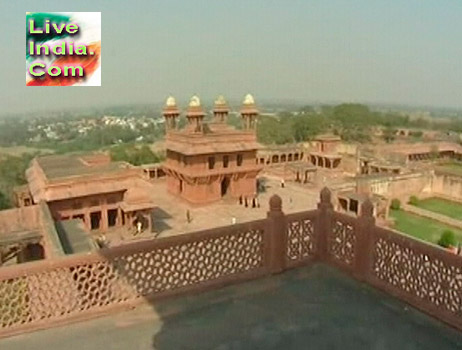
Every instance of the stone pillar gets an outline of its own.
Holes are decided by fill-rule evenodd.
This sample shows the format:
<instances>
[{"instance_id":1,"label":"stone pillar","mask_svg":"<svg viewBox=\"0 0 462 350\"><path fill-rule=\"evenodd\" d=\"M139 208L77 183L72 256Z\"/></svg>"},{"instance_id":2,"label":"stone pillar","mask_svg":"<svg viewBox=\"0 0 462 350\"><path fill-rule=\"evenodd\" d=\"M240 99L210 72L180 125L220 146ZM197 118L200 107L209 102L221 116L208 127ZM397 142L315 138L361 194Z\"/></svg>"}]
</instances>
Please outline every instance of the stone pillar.
<instances>
[{"instance_id":1,"label":"stone pillar","mask_svg":"<svg viewBox=\"0 0 462 350\"><path fill-rule=\"evenodd\" d=\"M27 262L27 258L26 247L23 243L21 246L20 244L19 250L16 256L17 257L17 261L18 263L22 263Z\"/></svg>"},{"instance_id":2,"label":"stone pillar","mask_svg":"<svg viewBox=\"0 0 462 350\"><path fill-rule=\"evenodd\" d=\"M105 204L104 203L101 207L101 216L100 229L103 233L104 232L108 230L108 218L107 205Z\"/></svg>"},{"instance_id":3,"label":"stone pillar","mask_svg":"<svg viewBox=\"0 0 462 350\"><path fill-rule=\"evenodd\" d=\"M84 212L84 219L85 225L89 231L90 229L91 231L91 222L90 213L88 208L86 208Z\"/></svg>"},{"instance_id":4,"label":"stone pillar","mask_svg":"<svg viewBox=\"0 0 462 350\"><path fill-rule=\"evenodd\" d=\"M316 220L314 229L316 242L317 246L317 253L318 259L325 262L328 258L328 240L332 233L332 220L333 206L331 200L331 192L326 186L321 190L320 197L320 201L318 204L318 214Z\"/></svg>"},{"instance_id":5,"label":"stone pillar","mask_svg":"<svg viewBox=\"0 0 462 350\"><path fill-rule=\"evenodd\" d=\"M116 225L117 227L122 226L122 215L123 215L120 207L118 207L117 210Z\"/></svg>"},{"instance_id":6,"label":"stone pillar","mask_svg":"<svg viewBox=\"0 0 462 350\"><path fill-rule=\"evenodd\" d=\"M375 219L373 215L374 207L370 199L368 199L361 204L360 215L356 223L355 232L356 230L355 262L354 271L356 278L363 281L367 280L370 269L371 269L373 252L372 246L372 235L374 234L375 224Z\"/></svg>"},{"instance_id":7,"label":"stone pillar","mask_svg":"<svg viewBox=\"0 0 462 350\"><path fill-rule=\"evenodd\" d=\"M282 210L282 199L277 195L273 195L269 201L269 210L267 213L266 240L266 265L270 273L273 274L282 272L285 268L286 261L287 241L287 222L286 217Z\"/></svg>"}]
</instances>

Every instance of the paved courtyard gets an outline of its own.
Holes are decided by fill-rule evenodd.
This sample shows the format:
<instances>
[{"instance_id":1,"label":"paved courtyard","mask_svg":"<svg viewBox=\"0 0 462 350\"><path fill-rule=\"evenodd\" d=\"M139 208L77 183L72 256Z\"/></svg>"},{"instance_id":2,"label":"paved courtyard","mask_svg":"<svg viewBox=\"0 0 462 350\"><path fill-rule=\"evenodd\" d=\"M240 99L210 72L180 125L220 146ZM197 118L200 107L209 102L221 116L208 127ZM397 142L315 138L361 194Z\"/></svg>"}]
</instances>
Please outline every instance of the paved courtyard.
<instances>
[{"instance_id":1,"label":"paved courtyard","mask_svg":"<svg viewBox=\"0 0 462 350\"><path fill-rule=\"evenodd\" d=\"M399 349L418 350L453 350L462 348L462 334L437 321L374 289L358 283L332 268L320 264L310 267L297 269L277 276L258 280L192 296L175 298L139 307L133 310L102 318L0 340L0 349L11 350L41 349L56 350L92 350L109 349L113 350L184 349L263 349L370 350L395 350Z\"/></svg>"},{"instance_id":2,"label":"paved courtyard","mask_svg":"<svg viewBox=\"0 0 462 350\"><path fill-rule=\"evenodd\" d=\"M319 189L307 185L303 186L295 183L287 182L282 189L280 181L277 177L265 177L266 191L259 194L260 208L255 208L239 205L238 200L230 198L204 206L195 206L168 193L166 189L166 185L163 180L153 183L152 197L159 206L153 212L155 234L144 233L138 238L152 238L152 236L163 237L208 229L210 228L230 225L234 216L236 223L245 222L265 218L269 208L268 201L273 194L277 194L283 199L283 212L290 213L315 209L319 200ZM121 235L116 232L113 234L108 234L107 238L115 243L125 239L133 239L132 235L125 232ZM189 209L192 221L188 223L186 214Z\"/></svg>"}]
</instances>

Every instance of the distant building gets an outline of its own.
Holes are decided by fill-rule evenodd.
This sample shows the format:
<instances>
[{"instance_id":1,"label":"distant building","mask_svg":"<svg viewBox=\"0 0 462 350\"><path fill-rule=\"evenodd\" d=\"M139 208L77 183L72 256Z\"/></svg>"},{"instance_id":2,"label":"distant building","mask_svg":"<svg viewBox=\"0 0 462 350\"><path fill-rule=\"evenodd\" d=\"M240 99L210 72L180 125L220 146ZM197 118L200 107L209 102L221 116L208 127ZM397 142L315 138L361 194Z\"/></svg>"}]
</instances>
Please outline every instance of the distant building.
<instances>
[{"instance_id":1,"label":"distant building","mask_svg":"<svg viewBox=\"0 0 462 350\"><path fill-rule=\"evenodd\" d=\"M152 226L150 211L154 208L154 204L147 194L146 188L150 186L149 182L143 179L143 172L138 168L124 162L111 162L110 157L105 154L79 156L73 155L54 155L36 158L32 162L26 173L28 186L19 187L15 193L16 204L20 207L36 204L43 202L47 203L53 219L59 221L78 219L82 220L86 229L92 231L104 232L110 228L122 226L135 227L137 221L142 220L145 228L151 230Z\"/></svg>"},{"instance_id":2,"label":"distant building","mask_svg":"<svg viewBox=\"0 0 462 350\"><path fill-rule=\"evenodd\" d=\"M224 197L254 197L257 192L256 176L264 166L257 164L257 151L259 147L256 138L256 120L258 113L252 95L246 95L241 111L243 130L236 130L227 124L229 109L225 99L221 96L215 101L213 122L204 124L204 113L198 96L192 96L186 113L187 123L186 127L180 130L177 127L177 119L180 113L172 96L168 98L163 112L166 128L166 141L167 159L164 165L167 176L167 185L168 191L183 198L192 203L203 204L219 200Z\"/></svg>"},{"instance_id":3,"label":"distant building","mask_svg":"<svg viewBox=\"0 0 462 350\"><path fill-rule=\"evenodd\" d=\"M337 147L341 142L341 138L336 135L319 135L315 140L316 151L310 152L310 160L312 164L318 167L329 169L334 169L338 168L340 164L342 159L341 155L337 153Z\"/></svg>"}]
</instances>

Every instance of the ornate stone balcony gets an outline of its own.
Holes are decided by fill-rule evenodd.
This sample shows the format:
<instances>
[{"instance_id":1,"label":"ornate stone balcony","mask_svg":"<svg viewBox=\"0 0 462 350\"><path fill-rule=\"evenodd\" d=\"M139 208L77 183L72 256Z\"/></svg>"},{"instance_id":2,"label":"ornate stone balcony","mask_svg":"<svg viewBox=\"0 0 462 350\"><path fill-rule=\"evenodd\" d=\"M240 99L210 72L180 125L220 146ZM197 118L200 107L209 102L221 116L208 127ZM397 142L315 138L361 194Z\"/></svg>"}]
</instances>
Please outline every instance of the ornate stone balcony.
<instances>
[{"instance_id":1,"label":"ornate stone balcony","mask_svg":"<svg viewBox=\"0 0 462 350\"><path fill-rule=\"evenodd\" d=\"M28 263L0 269L0 335L5 336L50 327L114 312L130 306L150 302L155 308L160 298L215 290L228 285L275 275L295 268L308 267L316 262L338 269L342 275L370 286L374 290L383 292L457 329L462 330L462 258L430 244L425 243L391 230L377 227L372 214L372 203L368 200L362 204L361 217L355 218L333 211L330 191L323 189L317 210L284 215L282 200L277 196L271 197L267 218L255 221L188 234L133 243L111 248L105 248L93 253ZM462 338L455 336L460 342Z\"/></svg>"}]
</instances>

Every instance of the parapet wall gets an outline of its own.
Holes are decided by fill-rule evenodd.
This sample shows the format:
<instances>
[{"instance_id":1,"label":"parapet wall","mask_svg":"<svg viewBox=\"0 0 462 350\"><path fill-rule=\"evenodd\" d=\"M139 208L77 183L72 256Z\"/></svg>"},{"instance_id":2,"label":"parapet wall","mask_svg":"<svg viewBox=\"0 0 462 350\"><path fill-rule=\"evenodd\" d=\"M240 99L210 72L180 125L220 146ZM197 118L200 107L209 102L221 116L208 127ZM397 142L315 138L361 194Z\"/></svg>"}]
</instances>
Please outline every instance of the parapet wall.
<instances>
[{"instance_id":1,"label":"parapet wall","mask_svg":"<svg viewBox=\"0 0 462 350\"><path fill-rule=\"evenodd\" d=\"M416 173L393 175L372 175L359 177L357 180L361 185L362 188L367 188L369 192L389 198L397 198L403 201L407 201L410 196L415 194L424 195L426 194L431 195L433 190L432 183L433 185L433 176L431 172L418 172Z\"/></svg>"},{"instance_id":2,"label":"parapet wall","mask_svg":"<svg viewBox=\"0 0 462 350\"><path fill-rule=\"evenodd\" d=\"M24 207L5 210L0 211L0 234L5 234L9 232L26 231L39 229L40 225L40 205L35 205L31 206Z\"/></svg>"},{"instance_id":3,"label":"parapet wall","mask_svg":"<svg viewBox=\"0 0 462 350\"><path fill-rule=\"evenodd\" d=\"M330 190L323 189L318 209L287 215L283 214L281 197L272 196L267 219L183 235L133 243L112 248L103 249L95 253L29 263L0 269L0 337L89 318L139 303L143 300L220 288L225 285L282 272L288 269L318 261L336 266L358 280L368 283L457 328L462 330L462 258L436 246L425 243L391 230L377 227L372 215L373 207L369 199L363 203L360 217L356 218L333 211Z\"/></svg>"},{"instance_id":4,"label":"parapet wall","mask_svg":"<svg viewBox=\"0 0 462 350\"><path fill-rule=\"evenodd\" d=\"M439 173L435 173L434 177L433 182L432 190L434 194L443 197L459 201L462 201L462 176L458 176L450 174Z\"/></svg>"}]
</instances>

